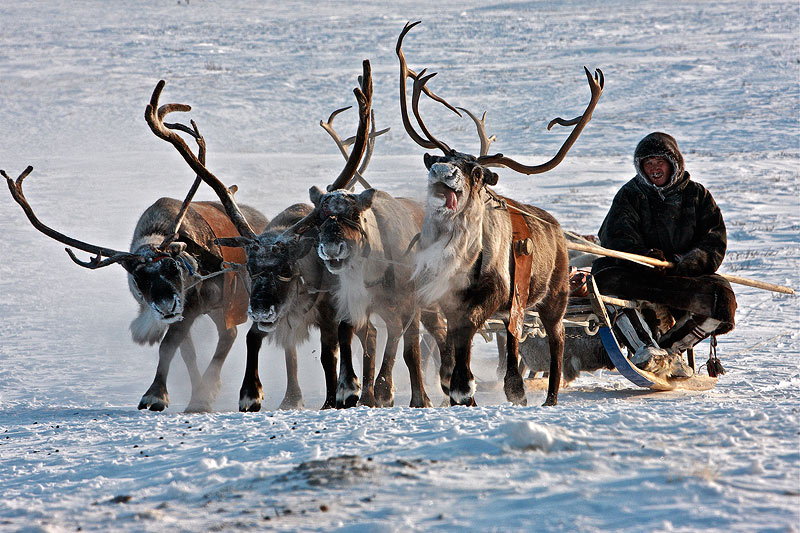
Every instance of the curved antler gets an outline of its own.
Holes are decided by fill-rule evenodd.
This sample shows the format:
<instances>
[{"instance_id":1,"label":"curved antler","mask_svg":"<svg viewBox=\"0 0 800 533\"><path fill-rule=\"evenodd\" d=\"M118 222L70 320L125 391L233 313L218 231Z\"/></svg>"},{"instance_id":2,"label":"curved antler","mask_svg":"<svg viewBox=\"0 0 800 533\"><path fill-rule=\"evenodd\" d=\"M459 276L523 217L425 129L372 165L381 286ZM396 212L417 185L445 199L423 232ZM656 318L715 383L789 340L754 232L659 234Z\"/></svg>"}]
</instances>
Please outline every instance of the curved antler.
<instances>
[{"instance_id":1,"label":"curved antler","mask_svg":"<svg viewBox=\"0 0 800 533\"><path fill-rule=\"evenodd\" d=\"M584 67L588 80L591 92L591 99L586 109L582 115L570 121L565 121L559 118L555 119L548 125L548 130L555 123L562 125L574 125L574 128L557 153L550 161L540 165L528 166L517 162L500 154L482 156L478 158L478 163L485 165L498 165L507 167L518 172L530 175L546 172L557 166L564 158L569 150L575 142L585 126L591 118L594 109L602 93L604 85L604 75L600 69L596 69L593 78L588 69Z\"/></svg>"},{"instance_id":2,"label":"curved antler","mask_svg":"<svg viewBox=\"0 0 800 533\"><path fill-rule=\"evenodd\" d=\"M88 268L95 269L136 257L138 256L129 252L120 251L89 244L67 236L42 223L35 214L23 192L22 185L23 181L33 170L33 166L28 166L19 176L16 181L9 177L4 170L0 170L0 174L5 178L12 196L21 207L34 228L51 238L66 245L96 255L93 259L87 262L79 260L69 248L65 249L75 263ZM101 257L108 258L101 261Z\"/></svg>"},{"instance_id":3,"label":"curved antler","mask_svg":"<svg viewBox=\"0 0 800 533\"><path fill-rule=\"evenodd\" d=\"M184 200L173 224L174 231L167 237L166 237L158 247L161 250L165 249L168 245L179 238L179 231L189 206L202 181L200 176L197 175ZM194 120L189 120L193 128L189 128L182 124L178 123L174 123L164 124L171 129L177 129L185 132L194 137L198 145L198 160L205 166L206 146L205 141L198 128Z\"/></svg>"},{"instance_id":4,"label":"curved antler","mask_svg":"<svg viewBox=\"0 0 800 533\"><path fill-rule=\"evenodd\" d=\"M361 87L357 87L353 90L359 105L359 124L352 149L344 169L332 184L327 187L328 191L342 189L353 177L356 171L356 167L366 151L368 134L370 126L372 91L371 66L369 60L364 60L362 64L363 74L359 79ZM303 233L308 229L316 215L316 210L312 210L306 216L284 231L282 235L298 235ZM330 121L344 109L335 111L328 120Z\"/></svg>"},{"instance_id":5,"label":"curved antler","mask_svg":"<svg viewBox=\"0 0 800 533\"><path fill-rule=\"evenodd\" d=\"M364 155L367 147L367 139L370 127L371 108L373 87L372 85L371 68L369 60L364 60L362 63L363 72L361 80L361 86L354 89L354 93L359 105L359 124L352 150L342 171L332 184L327 188L329 191L344 188L349 182L354 175L360 162Z\"/></svg>"},{"instance_id":6,"label":"curved antler","mask_svg":"<svg viewBox=\"0 0 800 533\"><path fill-rule=\"evenodd\" d=\"M350 181L345 189L351 190L356 179L359 182L366 188L371 188L368 182L364 179L363 175L371 159L375 143L375 138L388 132L391 128L386 128L376 132L374 117L374 110L372 110L370 119L371 121L371 132L367 144L367 149L359 167L355 174L355 180ZM338 147L343 157L347 160L349 156L347 148L354 143L356 136L351 136L343 141L333 127L333 121L337 115L351 108L353 106L348 106L336 110L332 112L327 121L320 121L320 126L331 136Z\"/></svg>"},{"instance_id":7,"label":"curved antler","mask_svg":"<svg viewBox=\"0 0 800 533\"><path fill-rule=\"evenodd\" d=\"M404 28L398 38L396 45L396 53L398 57L400 65L400 99L401 117L405 128L410 137L418 144L424 148L428 149L441 148L434 140L427 140L422 138L414 129L409 118L408 113L406 94L406 81L409 76L415 80L415 87L417 79L425 72L423 71L419 74L408 68L402 46L403 37L415 26L422 22L417 20L415 23L407 22ZM461 116L458 110L443 99L432 92L422 83L421 90L428 96L444 105L458 115ZM419 115L415 113L416 117L419 123ZM425 131L424 127L420 122L420 127Z\"/></svg>"},{"instance_id":8,"label":"curved antler","mask_svg":"<svg viewBox=\"0 0 800 533\"><path fill-rule=\"evenodd\" d=\"M165 80L160 80L153 91L150 102L147 106L145 112L145 120L155 135L172 144L195 173L217 193L229 217L241 235L247 238L253 239L257 236L239 209L233 196L233 189L229 189L212 173L205 166L191 150L181 136L168 125L163 122L165 116L174 111L190 111L191 107L184 104L167 104L159 108L158 104L160 96L165 84Z\"/></svg>"},{"instance_id":9,"label":"curved antler","mask_svg":"<svg viewBox=\"0 0 800 533\"><path fill-rule=\"evenodd\" d=\"M454 151L445 143L437 139L433 136L425 125L419 113L418 104L419 106L419 98L426 85L427 81L434 77L437 73L425 75L426 69L423 69L414 80L412 99L412 110L422 131L433 145L435 147L441 150L445 155L449 155Z\"/></svg>"}]
</instances>

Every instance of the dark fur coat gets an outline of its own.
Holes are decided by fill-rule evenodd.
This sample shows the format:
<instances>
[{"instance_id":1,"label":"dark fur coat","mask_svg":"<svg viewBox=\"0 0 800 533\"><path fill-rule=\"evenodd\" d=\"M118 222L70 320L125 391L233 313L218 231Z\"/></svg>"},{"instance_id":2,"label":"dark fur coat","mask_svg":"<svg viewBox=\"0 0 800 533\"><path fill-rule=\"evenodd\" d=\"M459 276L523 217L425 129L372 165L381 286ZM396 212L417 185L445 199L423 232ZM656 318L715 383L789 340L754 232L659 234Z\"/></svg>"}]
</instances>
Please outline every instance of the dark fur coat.
<instances>
[{"instance_id":1,"label":"dark fur coat","mask_svg":"<svg viewBox=\"0 0 800 533\"><path fill-rule=\"evenodd\" d=\"M691 180L689 174L684 168L683 158L674 139L667 134L653 133L644 138L636 148L634 162L638 174L623 186L617 194L599 232L600 242L607 248L648 256L653 249L661 250L665 258L678 264L670 274L685 276L695 276L714 273L722 263L727 245L726 229L721 212L711 195L704 186ZM654 186L643 174L639 165L644 158L657 155L665 157L672 165L673 173L669 182L662 187ZM611 266L630 267L633 263L611 258L600 258L593 263L593 274Z\"/></svg>"},{"instance_id":2,"label":"dark fur coat","mask_svg":"<svg viewBox=\"0 0 800 533\"><path fill-rule=\"evenodd\" d=\"M675 311L679 310L716 318L723 322L717 334L733 329L736 300L728 282L714 273L723 261L727 245L726 229L721 212L711 195L702 185L691 180L675 139L665 133L652 133L643 139L636 148L634 158L637 175L623 186L617 194L599 232L602 247L653 257L663 251L663 258L677 265L663 273L628 261L606 257L594 260L592 273L601 292L624 298L642 300L665 305ZM671 179L662 187L655 186L645 177L640 165L644 159L653 156L664 156L672 166Z\"/></svg>"}]
</instances>

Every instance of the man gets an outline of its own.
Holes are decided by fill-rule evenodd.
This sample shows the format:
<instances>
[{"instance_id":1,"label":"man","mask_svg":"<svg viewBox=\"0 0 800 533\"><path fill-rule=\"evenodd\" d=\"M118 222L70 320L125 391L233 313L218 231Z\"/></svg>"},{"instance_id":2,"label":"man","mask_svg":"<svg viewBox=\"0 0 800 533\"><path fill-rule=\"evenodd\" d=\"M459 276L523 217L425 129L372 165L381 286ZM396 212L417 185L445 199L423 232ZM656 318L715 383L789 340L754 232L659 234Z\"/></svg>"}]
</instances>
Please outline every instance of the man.
<instances>
[{"instance_id":1,"label":"man","mask_svg":"<svg viewBox=\"0 0 800 533\"><path fill-rule=\"evenodd\" d=\"M733 329L736 300L729 283L715 272L723 261L727 243L726 231L721 212L709 192L700 184L691 180L675 139L667 134L655 131L642 139L634 151L634 166L638 174L619 190L599 232L600 243L607 248L671 261L675 266L668 269L655 269L608 257L599 258L593 263L592 274L602 293L628 299L643 300L652 304L643 306L644 317L636 310L625 310L618 313L615 327L633 353L632 362L642 368L673 377L688 377L693 372L682 361L680 354L709 336L727 333Z\"/></svg>"}]
</instances>

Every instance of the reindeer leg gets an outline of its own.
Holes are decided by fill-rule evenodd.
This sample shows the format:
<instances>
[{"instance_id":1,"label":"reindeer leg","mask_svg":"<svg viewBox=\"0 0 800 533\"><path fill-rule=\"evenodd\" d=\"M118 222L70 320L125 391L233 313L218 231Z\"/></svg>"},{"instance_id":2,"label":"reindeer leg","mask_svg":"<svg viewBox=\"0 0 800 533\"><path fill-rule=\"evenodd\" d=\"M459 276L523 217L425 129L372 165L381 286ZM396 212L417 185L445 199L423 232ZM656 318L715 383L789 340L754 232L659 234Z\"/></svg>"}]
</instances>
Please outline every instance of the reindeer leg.
<instances>
[{"instance_id":1,"label":"reindeer leg","mask_svg":"<svg viewBox=\"0 0 800 533\"><path fill-rule=\"evenodd\" d=\"M424 311L421 312L421 321L428 332L434 339L438 348L439 356L439 376L440 384L445 400L446 405L449 405L449 389L453 366L453 359L452 344L448 342L446 324L438 312Z\"/></svg>"},{"instance_id":2,"label":"reindeer leg","mask_svg":"<svg viewBox=\"0 0 800 533\"><path fill-rule=\"evenodd\" d=\"M215 351L203 375L199 389L194 391L185 412L213 412L213 405L219 393L221 385L221 369L237 337L237 330L236 325L228 329L223 310L217 310L208 314L217 327L218 339Z\"/></svg>"},{"instance_id":3,"label":"reindeer leg","mask_svg":"<svg viewBox=\"0 0 800 533\"><path fill-rule=\"evenodd\" d=\"M419 309L415 309L412 317L405 317L411 320L403 335L404 345L403 357L409 371L412 396L411 395L410 407L432 407L432 404L425 391L421 365L420 347L419 340L419 331L420 313Z\"/></svg>"},{"instance_id":4,"label":"reindeer leg","mask_svg":"<svg viewBox=\"0 0 800 533\"><path fill-rule=\"evenodd\" d=\"M149 409L153 411L162 411L169 405L170 401L166 386L169 367L176 351L188 334L194 318L184 318L184 320L170 325L159 347L159 360L154 380L139 402L138 409Z\"/></svg>"},{"instance_id":5,"label":"reindeer leg","mask_svg":"<svg viewBox=\"0 0 800 533\"><path fill-rule=\"evenodd\" d=\"M506 332L506 370L504 382L504 390L507 400L513 404L522 406L527 405L523 380L520 371L518 362L519 344L515 336ZM509 324L505 321L506 331Z\"/></svg>"},{"instance_id":6,"label":"reindeer leg","mask_svg":"<svg viewBox=\"0 0 800 533\"><path fill-rule=\"evenodd\" d=\"M182 358L187 368L193 392L201 383L201 376L197 364L196 351L190 335L187 335L179 347Z\"/></svg>"},{"instance_id":7,"label":"reindeer leg","mask_svg":"<svg viewBox=\"0 0 800 533\"><path fill-rule=\"evenodd\" d=\"M337 392L337 373L336 366L339 347L336 327L336 323L331 316L330 319L320 324L321 348L321 354L320 358L325 377L326 387L326 396L325 401L321 409L329 409L334 408L338 405L336 400Z\"/></svg>"},{"instance_id":8,"label":"reindeer leg","mask_svg":"<svg viewBox=\"0 0 800 533\"><path fill-rule=\"evenodd\" d=\"M374 383L375 377L375 367L376 341L377 331L371 322L367 321L366 325L358 329L356 333L361 342L363 351L362 389L359 404L364 406L375 407L376 403Z\"/></svg>"},{"instance_id":9,"label":"reindeer leg","mask_svg":"<svg viewBox=\"0 0 800 533\"><path fill-rule=\"evenodd\" d=\"M284 398L279 406L280 410L302 409L304 405L303 395L298 382L297 361L297 353L295 347L285 348L285 359L287 378L287 388Z\"/></svg>"},{"instance_id":10,"label":"reindeer leg","mask_svg":"<svg viewBox=\"0 0 800 533\"><path fill-rule=\"evenodd\" d=\"M548 339L550 354L549 379L547 396L543 406L557 406L558 395L562 374L562 367L564 347L564 338L565 330L562 319L568 300L567 290L556 296L553 302L543 301L537 308Z\"/></svg>"},{"instance_id":11,"label":"reindeer leg","mask_svg":"<svg viewBox=\"0 0 800 533\"><path fill-rule=\"evenodd\" d=\"M394 406L395 385L393 379L393 370L402 330L402 323L395 314L383 316L387 329L387 337L381 364L375 383L375 397L377 406L382 407L390 407Z\"/></svg>"},{"instance_id":12,"label":"reindeer leg","mask_svg":"<svg viewBox=\"0 0 800 533\"><path fill-rule=\"evenodd\" d=\"M240 391L239 404L239 411L246 412L255 412L260 411L263 397L263 391L258 372L258 359L261 346L266 333L258 329L257 323L253 323L248 332L246 338L246 348L247 356L245 373Z\"/></svg>"},{"instance_id":13,"label":"reindeer leg","mask_svg":"<svg viewBox=\"0 0 800 533\"><path fill-rule=\"evenodd\" d=\"M353 333L353 326L345 322L340 322L338 332L338 337L341 355L340 362L340 370L339 374L336 398L336 408L347 408L356 406L360 395L361 385L356 375L353 367L351 345Z\"/></svg>"},{"instance_id":14,"label":"reindeer leg","mask_svg":"<svg viewBox=\"0 0 800 533\"><path fill-rule=\"evenodd\" d=\"M456 318L448 319L448 338L452 339L454 358L454 365L450 385L450 406L456 405L475 406L474 396L476 388L474 377L470 368L472 338L477 330L471 325L459 325ZM449 324L453 323L452 332Z\"/></svg>"}]
</instances>

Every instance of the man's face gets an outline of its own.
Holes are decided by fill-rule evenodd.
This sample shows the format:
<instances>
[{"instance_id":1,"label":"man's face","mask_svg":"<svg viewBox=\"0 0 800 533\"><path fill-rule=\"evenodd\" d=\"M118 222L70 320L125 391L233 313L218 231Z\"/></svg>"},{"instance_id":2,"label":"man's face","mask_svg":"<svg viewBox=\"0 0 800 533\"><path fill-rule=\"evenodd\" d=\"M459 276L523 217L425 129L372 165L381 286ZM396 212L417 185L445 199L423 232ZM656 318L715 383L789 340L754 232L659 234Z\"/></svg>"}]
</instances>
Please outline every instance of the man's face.
<instances>
[{"instance_id":1,"label":"man's face","mask_svg":"<svg viewBox=\"0 0 800 533\"><path fill-rule=\"evenodd\" d=\"M660 187L665 185L670 178L671 170L671 164L663 157L649 157L643 161L642 168L649 181L655 185Z\"/></svg>"}]
</instances>

